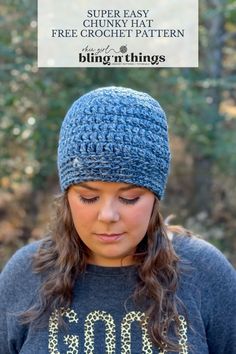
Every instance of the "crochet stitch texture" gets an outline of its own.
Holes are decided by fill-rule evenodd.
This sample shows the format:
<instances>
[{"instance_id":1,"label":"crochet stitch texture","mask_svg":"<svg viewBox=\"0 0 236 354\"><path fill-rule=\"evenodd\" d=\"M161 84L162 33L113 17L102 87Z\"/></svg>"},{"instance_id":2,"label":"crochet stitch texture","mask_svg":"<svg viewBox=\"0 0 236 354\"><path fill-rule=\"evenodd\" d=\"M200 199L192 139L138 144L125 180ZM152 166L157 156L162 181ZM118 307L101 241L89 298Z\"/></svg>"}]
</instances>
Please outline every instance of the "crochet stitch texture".
<instances>
[{"instance_id":1,"label":"crochet stitch texture","mask_svg":"<svg viewBox=\"0 0 236 354\"><path fill-rule=\"evenodd\" d=\"M74 102L65 117L61 127L58 150L58 168L61 188L64 192L70 185L79 183L83 181L98 181L125 182L148 188L156 194L160 200L163 196L169 171L170 155L168 136L168 129L165 114L159 103L148 94L123 87L104 87L92 91L84 95Z\"/></svg>"}]
</instances>

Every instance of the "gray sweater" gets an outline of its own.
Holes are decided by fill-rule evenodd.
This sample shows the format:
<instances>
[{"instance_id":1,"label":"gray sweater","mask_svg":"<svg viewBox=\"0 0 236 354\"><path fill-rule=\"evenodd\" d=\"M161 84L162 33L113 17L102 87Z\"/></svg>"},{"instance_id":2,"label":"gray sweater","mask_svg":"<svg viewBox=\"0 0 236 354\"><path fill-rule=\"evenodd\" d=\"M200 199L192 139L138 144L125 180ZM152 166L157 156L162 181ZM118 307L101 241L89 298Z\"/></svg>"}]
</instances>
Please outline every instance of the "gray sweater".
<instances>
[{"instance_id":1,"label":"gray sweater","mask_svg":"<svg viewBox=\"0 0 236 354\"><path fill-rule=\"evenodd\" d=\"M27 354L137 354L167 353L153 347L148 336L145 322L141 325L144 315L142 311L135 306L130 296L135 286L136 280L136 270L135 266L113 268L88 265L85 274L79 277L75 285L73 295L73 301L70 307L62 310L67 327L63 329L58 327L58 312L51 313L47 327L35 329L31 326L19 324L15 314L29 308L37 299L37 290L40 286L41 276L32 272L31 257L39 246L40 242L36 242L17 251L5 267L0 277L0 354L18 353ZM180 353L197 354L236 354L236 275L234 269L220 252L210 244L194 237L174 236L173 242L175 250L181 259L189 263L188 269L181 276L178 291L178 295L185 305L191 327L187 325L185 314L179 314L181 323L178 340L181 346Z\"/></svg>"}]
</instances>

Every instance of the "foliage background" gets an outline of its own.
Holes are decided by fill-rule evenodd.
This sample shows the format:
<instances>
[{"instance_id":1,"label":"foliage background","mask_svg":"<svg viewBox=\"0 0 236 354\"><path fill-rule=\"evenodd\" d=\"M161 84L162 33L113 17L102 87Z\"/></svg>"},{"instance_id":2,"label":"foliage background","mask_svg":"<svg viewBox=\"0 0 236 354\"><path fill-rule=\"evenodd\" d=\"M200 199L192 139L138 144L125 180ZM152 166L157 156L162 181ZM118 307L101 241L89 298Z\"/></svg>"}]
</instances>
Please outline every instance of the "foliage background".
<instances>
[{"instance_id":1,"label":"foliage background","mask_svg":"<svg viewBox=\"0 0 236 354\"><path fill-rule=\"evenodd\" d=\"M235 249L236 209L236 109L235 105L236 97L236 2L232 0L199 0L200 18L199 17L200 63L199 68L194 69L134 68L83 68L37 69L37 2L33 0L3 0L0 5L0 176L0 258L2 266L16 249L45 235L50 217L53 195L59 192L56 164L57 142L60 124L69 106L77 97L91 89L102 86L111 85L125 86L148 92L159 100L166 111L169 120L173 160L170 178L162 208L164 216L175 214L174 222L191 229L220 248L232 263L236 265Z\"/></svg>"}]
</instances>

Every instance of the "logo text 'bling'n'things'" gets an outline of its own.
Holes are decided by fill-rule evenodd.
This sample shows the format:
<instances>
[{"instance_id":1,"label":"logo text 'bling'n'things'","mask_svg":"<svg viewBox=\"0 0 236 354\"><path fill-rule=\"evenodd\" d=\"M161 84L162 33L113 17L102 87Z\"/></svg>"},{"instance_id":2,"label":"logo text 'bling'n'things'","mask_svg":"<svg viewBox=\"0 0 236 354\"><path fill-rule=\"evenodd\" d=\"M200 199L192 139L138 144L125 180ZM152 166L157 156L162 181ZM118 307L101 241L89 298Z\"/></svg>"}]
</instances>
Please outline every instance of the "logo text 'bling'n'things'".
<instances>
[{"instance_id":1,"label":"logo text 'bling'n'things'","mask_svg":"<svg viewBox=\"0 0 236 354\"><path fill-rule=\"evenodd\" d=\"M166 61L165 55L148 55L141 52L136 53L134 52L127 53L127 46L125 45L121 46L118 51L113 48L109 45L103 48L93 49L95 48L90 48L86 45L79 54L78 59L80 63L85 63L96 64L96 63L104 65L138 65L136 64L145 65L157 65Z\"/></svg>"}]
</instances>

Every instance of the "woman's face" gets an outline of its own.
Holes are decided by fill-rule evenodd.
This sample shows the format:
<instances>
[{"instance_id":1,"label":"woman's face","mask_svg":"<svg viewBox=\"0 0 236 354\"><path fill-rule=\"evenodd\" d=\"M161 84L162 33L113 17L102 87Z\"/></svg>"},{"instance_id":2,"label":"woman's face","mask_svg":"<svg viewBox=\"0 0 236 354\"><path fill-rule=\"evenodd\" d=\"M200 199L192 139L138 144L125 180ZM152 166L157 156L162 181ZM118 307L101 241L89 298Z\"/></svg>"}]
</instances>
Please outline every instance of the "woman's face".
<instances>
[{"instance_id":1,"label":"woman's face","mask_svg":"<svg viewBox=\"0 0 236 354\"><path fill-rule=\"evenodd\" d=\"M134 263L133 256L137 246L143 238L147 230L153 207L155 198L153 193L146 189L125 183L107 182L96 181L94 182L84 182L70 187L68 193L68 199L74 224L79 237L90 250L90 254L89 263L102 266L113 266L130 265Z\"/></svg>"}]
</instances>

